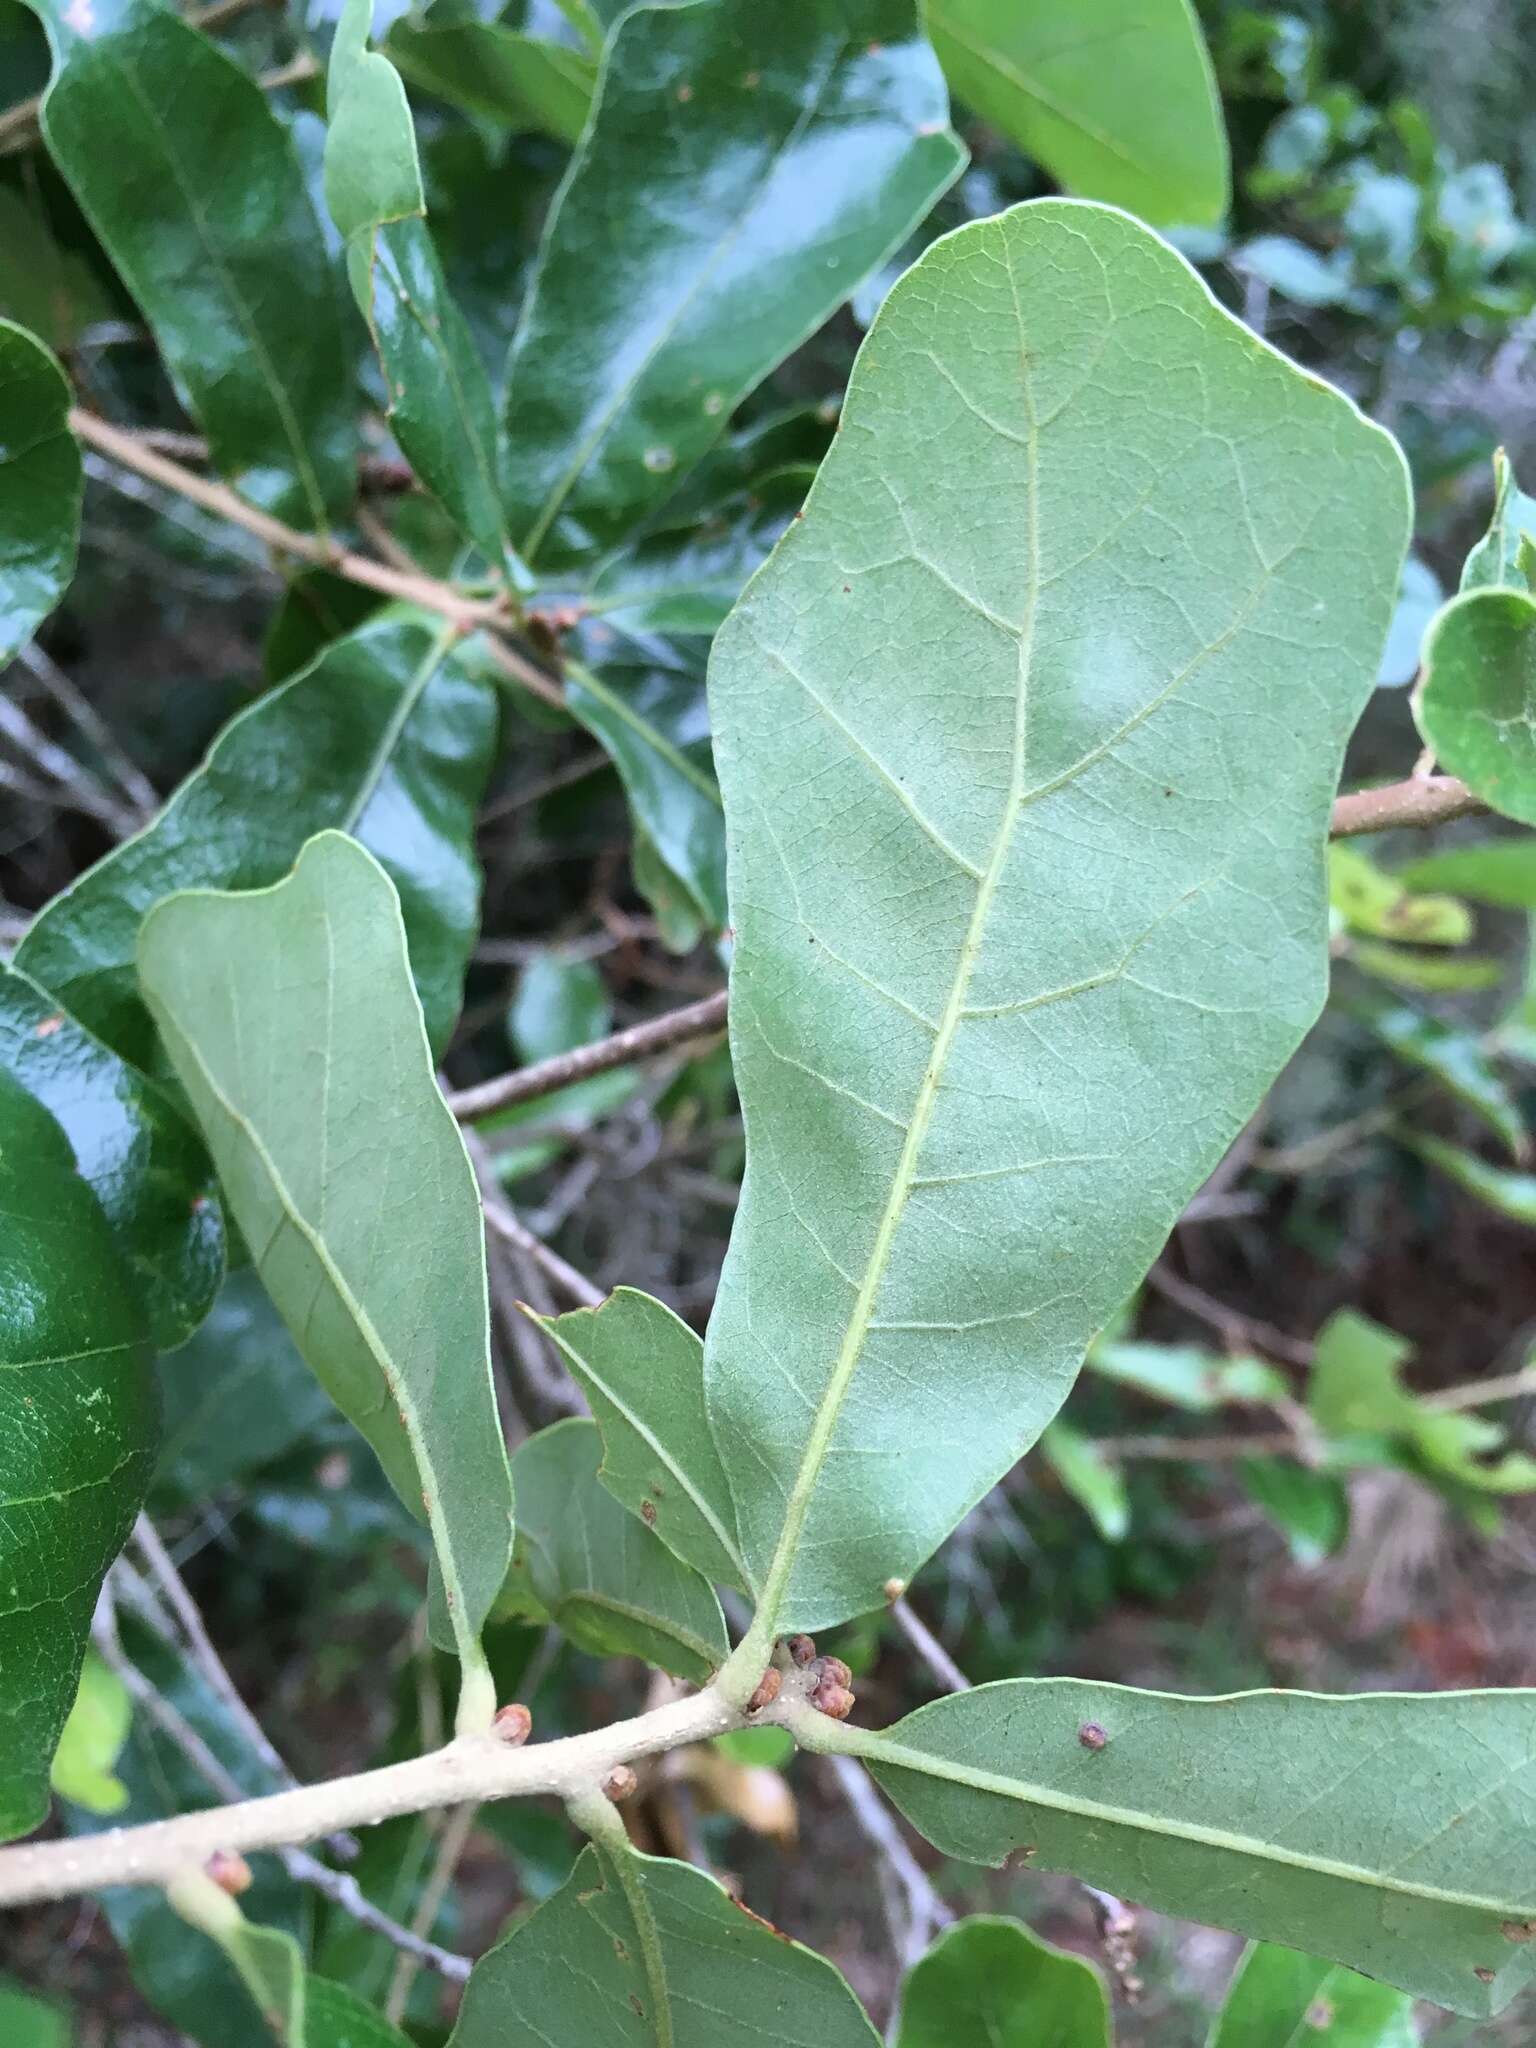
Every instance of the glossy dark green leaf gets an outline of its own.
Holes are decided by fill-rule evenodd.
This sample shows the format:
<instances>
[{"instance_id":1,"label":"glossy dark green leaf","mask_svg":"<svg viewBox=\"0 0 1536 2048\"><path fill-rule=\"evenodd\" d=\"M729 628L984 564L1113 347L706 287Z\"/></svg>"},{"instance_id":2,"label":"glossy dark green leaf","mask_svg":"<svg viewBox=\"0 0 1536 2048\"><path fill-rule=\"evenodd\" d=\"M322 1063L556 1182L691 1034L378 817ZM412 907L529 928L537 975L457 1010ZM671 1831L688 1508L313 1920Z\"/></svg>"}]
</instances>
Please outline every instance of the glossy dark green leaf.
<instances>
[{"instance_id":1,"label":"glossy dark green leaf","mask_svg":"<svg viewBox=\"0 0 1536 2048\"><path fill-rule=\"evenodd\" d=\"M566 669L565 706L605 747L619 772L637 820L669 871L682 882L708 927L719 930L726 922L724 816L711 756L707 705L702 681L687 672L663 667L592 669L573 663Z\"/></svg>"},{"instance_id":2,"label":"glossy dark green leaf","mask_svg":"<svg viewBox=\"0 0 1536 2048\"><path fill-rule=\"evenodd\" d=\"M1110 2009L1103 1981L1088 1963L1045 1942L1019 1921L993 1916L973 1916L951 1925L905 1977L895 2048L1053 2048L1111 2048Z\"/></svg>"},{"instance_id":3,"label":"glossy dark green leaf","mask_svg":"<svg viewBox=\"0 0 1536 2048\"><path fill-rule=\"evenodd\" d=\"M1358 996L1347 1005L1400 1060L1430 1075L1493 1130L1513 1158L1523 1162L1530 1149L1516 1095L1500 1074L1476 1030L1444 1022L1403 1002L1385 997Z\"/></svg>"},{"instance_id":4,"label":"glossy dark green leaf","mask_svg":"<svg viewBox=\"0 0 1536 2048\"><path fill-rule=\"evenodd\" d=\"M729 1898L714 1880L685 1863L638 1856L627 1859L646 1927L637 1926L636 1909L605 1858L588 1848L565 1886L478 1962L469 1982L449 2048L547 2048L590 2041L614 2048L758 2048L770 2039L781 2048L875 2048L878 2039L846 1983L829 1961L790 1940Z\"/></svg>"},{"instance_id":5,"label":"glossy dark green leaf","mask_svg":"<svg viewBox=\"0 0 1536 2048\"><path fill-rule=\"evenodd\" d=\"M413 2048L412 2042L380 2012L345 1985L310 1973L305 1984L305 2029L304 2048Z\"/></svg>"},{"instance_id":6,"label":"glossy dark green leaf","mask_svg":"<svg viewBox=\"0 0 1536 2048\"><path fill-rule=\"evenodd\" d=\"M725 618L749 576L760 566L798 507L810 477L797 472L768 491L720 506L697 528L657 532L608 559L584 601L587 608L628 633L712 634Z\"/></svg>"},{"instance_id":7,"label":"glossy dark green leaf","mask_svg":"<svg viewBox=\"0 0 1536 2048\"><path fill-rule=\"evenodd\" d=\"M709 692L731 858L732 1055L747 1128L747 1176L706 1344L706 1402L751 1580L782 1627L815 1629L879 1607L889 1578L906 1579L1052 1419L1093 1337L1120 1307L1321 1006L1328 966L1322 849L1344 741L1372 688L1407 527L1401 455L1341 397L1254 343L1167 244L1123 215L1075 201L1040 201L966 228L931 246L888 296L856 364L838 436L805 508L714 642Z\"/></svg>"},{"instance_id":8,"label":"glossy dark green leaf","mask_svg":"<svg viewBox=\"0 0 1536 2048\"><path fill-rule=\"evenodd\" d=\"M1523 834L1472 845L1445 848L1420 858L1398 872L1398 879L1410 890L1447 890L1497 907L1536 910L1536 834Z\"/></svg>"},{"instance_id":9,"label":"glossy dark green leaf","mask_svg":"<svg viewBox=\"0 0 1536 2048\"><path fill-rule=\"evenodd\" d=\"M142 1997L179 2033L209 2048L274 2048L274 2037L222 1952L172 1911L159 1887L108 1888L99 1900ZM193 1729L247 1795L278 1790L278 1783L202 1676L185 1655L139 1625L125 1604L118 1613L125 1649L158 1692ZM218 1797L178 1746L141 1710L113 1767L129 1794L127 1807L106 1817L66 1804L62 1815L70 1833L95 1833L106 1827L148 1822L218 1803ZM272 1857L252 1858L253 1886L241 1901L250 1918L302 1938L308 1927L309 1898Z\"/></svg>"},{"instance_id":10,"label":"glossy dark green leaf","mask_svg":"<svg viewBox=\"0 0 1536 2048\"><path fill-rule=\"evenodd\" d=\"M597 69L591 55L510 29L497 22L462 21L446 26L419 26L406 19L394 24L386 46L390 57L413 86L456 107L509 127L512 131L539 130L572 145L579 139L591 108Z\"/></svg>"},{"instance_id":11,"label":"glossy dark green leaf","mask_svg":"<svg viewBox=\"0 0 1536 2048\"><path fill-rule=\"evenodd\" d=\"M163 1441L155 1485L173 1488L185 1504L202 1503L290 1452L334 1416L334 1406L304 1362L252 1267L231 1272L201 1328L175 1352L159 1361L164 1413Z\"/></svg>"},{"instance_id":12,"label":"glossy dark green leaf","mask_svg":"<svg viewBox=\"0 0 1536 2048\"><path fill-rule=\"evenodd\" d=\"M15 957L21 966L106 1043L142 1068L155 1063L153 1032L135 983L134 947L141 920L157 901L178 888L205 886L249 889L267 886L286 873L306 839L329 826L354 834L386 868L402 900L415 976L434 1048L441 1051L458 1012L464 969L477 929L480 879L473 847L474 818L497 743L497 691L474 662L472 642L454 651L451 634L416 614L388 613L331 646L308 671L259 699L223 730L206 759L145 831L90 868L36 918Z\"/></svg>"},{"instance_id":13,"label":"glossy dark green leaf","mask_svg":"<svg viewBox=\"0 0 1536 2048\"><path fill-rule=\"evenodd\" d=\"M449 291L429 228L411 114L399 76L387 58L367 48L374 0L346 0L333 42L328 77L329 126L324 156L327 207L346 242L352 289L374 340L384 377L390 424L412 468L497 571L510 567L502 508L497 426L488 379L462 314Z\"/></svg>"},{"instance_id":14,"label":"glossy dark green leaf","mask_svg":"<svg viewBox=\"0 0 1536 2048\"><path fill-rule=\"evenodd\" d=\"M357 452L348 360L328 257L291 140L255 79L193 27L155 0L27 0L46 26L55 63L41 113L48 150L151 327L166 368L188 409L207 435L214 464L249 498L299 525L322 529L352 503Z\"/></svg>"},{"instance_id":15,"label":"glossy dark green leaf","mask_svg":"<svg viewBox=\"0 0 1536 2048\"><path fill-rule=\"evenodd\" d=\"M115 310L104 279L84 253L57 241L37 192L0 186L0 311L54 351L72 349L84 328L113 317Z\"/></svg>"},{"instance_id":16,"label":"glossy dark green leaf","mask_svg":"<svg viewBox=\"0 0 1536 2048\"><path fill-rule=\"evenodd\" d=\"M330 831L308 842L289 878L267 890L240 894L189 892L165 900L145 922L137 946L142 986L216 1159L230 1209L268 1290L321 1383L369 1441L400 1499L429 1525L464 1673L463 1712L491 1711L478 1636L511 1562L512 1494L490 1371L484 1232L477 1184L457 1128L438 1088L408 965L398 898L384 870L354 841Z\"/></svg>"},{"instance_id":17,"label":"glossy dark green leaf","mask_svg":"<svg viewBox=\"0 0 1536 2048\"><path fill-rule=\"evenodd\" d=\"M1248 1949L1210 2037L1209 2048L1416 2048L1420 2038L1413 2019L1413 2001L1402 1992L1315 1957L1260 1943Z\"/></svg>"},{"instance_id":18,"label":"glossy dark green leaf","mask_svg":"<svg viewBox=\"0 0 1536 2048\"><path fill-rule=\"evenodd\" d=\"M511 1462L519 1519L512 1567L498 1610L552 1622L580 1647L599 1655L633 1655L684 1678L703 1683L725 1660L727 1642L718 1600L705 1578L680 1561L642 1519L625 1508L598 1480L602 1444L595 1423L573 1417L535 1434L522 1445Z\"/></svg>"},{"instance_id":19,"label":"glossy dark green leaf","mask_svg":"<svg viewBox=\"0 0 1536 2048\"><path fill-rule=\"evenodd\" d=\"M87 1632L99 1587L139 1511L153 1464L156 1430L154 1387L140 1312L105 1216L77 1169L64 1131L9 1074L0 1073L0 1329L0 1840L29 1831L46 1815L51 1756L74 1700Z\"/></svg>"},{"instance_id":20,"label":"glossy dark green leaf","mask_svg":"<svg viewBox=\"0 0 1536 2048\"><path fill-rule=\"evenodd\" d=\"M636 8L622 19L607 45L591 124L555 205L509 361L509 520L514 541L529 559L580 553L616 541L667 493L718 436L740 398L823 321L900 244L958 172L963 154L949 130L943 81L908 0L806 0L786 11L747 0L708 0L708 4Z\"/></svg>"},{"instance_id":21,"label":"glossy dark green leaf","mask_svg":"<svg viewBox=\"0 0 1536 2048\"><path fill-rule=\"evenodd\" d=\"M1528 1824L1536 1783L1536 1693L1521 1691L1333 1697L1266 1691L1199 1700L1074 1679L1004 1681L934 1701L879 1735L840 1730L837 1747L856 1749L910 1821L945 1854L993 1866L1024 1850L1033 1868L1062 1869L1150 1908L1317 1953L1471 2016L1498 2012L1531 1978L1536 1962L1524 1925L1536 1915L1536 1836Z\"/></svg>"},{"instance_id":22,"label":"glossy dark green leaf","mask_svg":"<svg viewBox=\"0 0 1536 2048\"><path fill-rule=\"evenodd\" d=\"M1420 681L1413 700L1421 734L1444 772L1460 777L1490 807L1527 824L1536 824L1536 600L1522 589L1484 588L1467 591L1444 606L1426 635Z\"/></svg>"},{"instance_id":23,"label":"glossy dark green leaf","mask_svg":"<svg viewBox=\"0 0 1536 2048\"><path fill-rule=\"evenodd\" d=\"M8 320L0 320L0 666L9 660L59 602L73 573L80 517L82 475L79 448L67 424L70 389L55 359L35 337Z\"/></svg>"},{"instance_id":24,"label":"glossy dark green leaf","mask_svg":"<svg viewBox=\"0 0 1536 2048\"><path fill-rule=\"evenodd\" d=\"M702 1340L665 1306L635 1289L619 1288L599 1307L539 1320L586 1393L604 1438L603 1481L630 1512L641 1516L679 1557L712 1579L740 1587L745 1584L729 1487L704 1404Z\"/></svg>"},{"instance_id":25,"label":"glossy dark green leaf","mask_svg":"<svg viewBox=\"0 0 1536 2048\"><path fill-rule=\"evenodd\" d=\"M52 1113L70 1141L79 1170L98 1198L147 1313L156 1345L174 1348L196 1328L208 1310L224 1270L224 1234L210 1162L195 1130L159 1089L62 1011L49 995L15 968L0 966L0 1066Z\"/></svg>"},{"instance_id":26,"label":"glossy dark green leaf","mask_svg":"<svg viewBox=\"0 0 1536 2048\"><path fill-rule=\"evenodd\" d=\"M1120 205L1157 225L1202 225L1220 222L1229 197L1228 149L1216 83L1194 9L1188 0L1074 0L1072 7L1022 6L1015 0L923 0L927 24L954 95L1041 162L1068 192Z\"/></svg>"}]
</instances>

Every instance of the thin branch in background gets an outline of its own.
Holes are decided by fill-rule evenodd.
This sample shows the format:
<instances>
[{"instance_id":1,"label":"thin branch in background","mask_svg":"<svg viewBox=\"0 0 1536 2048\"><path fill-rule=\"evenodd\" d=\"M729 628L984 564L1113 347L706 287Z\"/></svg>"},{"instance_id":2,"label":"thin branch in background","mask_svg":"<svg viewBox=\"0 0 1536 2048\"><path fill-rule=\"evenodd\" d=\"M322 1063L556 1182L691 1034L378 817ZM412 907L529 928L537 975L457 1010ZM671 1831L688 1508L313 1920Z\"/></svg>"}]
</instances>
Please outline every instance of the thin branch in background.
<instances>
[{"instance_id":1,"label":"thin branch in background","mask_svg":"<svg viewBox=\"0 0 1536 2048\"><path fill-rule=\"evenodd\" d=\"M103 1661L119 1679L132 1700L153 1721L222 1800L237 1802L247 1797L244 1789L170 1700L163 1695L128 1656L117 1633L110 1592L104 1590L92 1628L93 1642ZM472 1967L471 1959L451 1952L424 1938L420 1932L403 1927L366 1898L352 1874L334 1871L303 1849L290 1847L276 1851L291 1876L324 1896L361 1925L373 1931L420 1964L455 1982L466 1982Z\"/></svg>"},{"instance_id":2,"label":"thin branch in background","mask_svg":"<svg viewBox=\"0 0 1536 2048\"><path fill-rule=\"evenodd\" d=\"M17 659L54 699L96 749L105 768L144 823L158 810L160 799L153 785L125 752L95 708L81 690L35 641L20 648Z\"/></svg>"},{"instance_id":3,"label":"thin branch in background","mask_svg":"<svg viewBox=\"0 0 1536 2048\"><path fill-rule=\"evenodd\" d=\"M970 1689L970 1682L950 1654L911 1607L903 1593L889 1600L889 1611L909 1643L926 1665L944 1691L952 1693Z\"/></svg>"},{"instance_id":4,"label":"thin branch in background","mask_svg":"<svg viewBox=\"0 0 1536 2048\"><path fill-rule=\"evenodd\" d=\"M154 1583L184 1633L194 1661L257 1757L285 1788L299 1783L240 1695L208 1635L202 1616L148 1515L141 1512L135 1524L132 1540L148 1568Z\"/></svg>"},{"instance_id":5,"label":"thin branch in background","mask_svg":"<svg viewBox=\"0 0 1536 2048\"><path fill-rule=\"evenodd\" d=\"M68 801L74 808L93 817L117 837L128 836L141 821L119 798L114 797L78 759L47 736L12 697L0 692L0 732L26 758L27 766L58 787L60 801Z\"/></svg>"},{"instance_id":6,"label":"thin branch in background","mask_svg":"<svg viewBox=\"0 0 1536 2048\"><path fill-rule=\"evenodd\" d=\"M510 1105L540 1097L586 1077L637 1061L691 1041L716 1036L725 1028L728 998L725 990L588 1045L466 1089L448 1092L448 1105L459 1121L473 1121Z\"/></svg>"},{"instance_id":7,"label":"thin branch in background","mask_svg":"<svg viewBox=\"0 0 1536 2048\"><path fill-rule=\"evenodd\" d=\"M880 1854L882 1870L889 1872L899 1888L904 1910L898 1915L888 1909L894 1947L903 1972L919 1959L939 1930L952 1922L956 1915L939 1896L903 1836L895 1820L878 1793L864 1765L855 1758L833 1754L822 1760L836 1781L860 1829Z\"/></svg>"},{"instance_id":8,"label":"thin branch in background","mask_svg":"<svg viewBox=\"0 0 1536 2048\"><path fill-rule=\"evenodd\" d=\"M483 1207L487 1223L498 1236L534 1261L564 1293L581 1306L598 1307L605 1298L599 1289L536 1236L499 1200L484 1198Z\"/></svg>"},{"instance_id":9,"label":"thin branch in background","mask_svg":"<svg viewBox=\"0 0 1536 2048\"><path fill-rule=\"evenodd\" d=\"M415 1943L423 1944L440 1911L479 1815L479 1805L471 1803L453 1809L446 1817L440 1833L436 1856L412 1917L409 1931ZM410 1992L423 1959L419 1946L401 1946L383 2009L387 2020L398 2026L404 2015Z\"/></svg>"},{"instance_id":10,"label":"thin branch in background","mask_svg":"<svg viewBox=\"0 0 1536 2048\"><path fill-rule=\"evenodd\" d=\"M1256 1348L1297 1366L1311 1365L1315 1352L1312 1343L1291 1336L1276 1326L1232 1309L1160 1264L1153 1267L1147 1275L1147 1285L1197 1319L1216 1329L1229 1342Z\"/></svg>"},{"instance_id":11,"label":"thin branch in background","mask_svg":"<svg viewBox=\"0 0 1536 2048\"><path fill-rule=\"evenodd\" d=\"M564 699L557 681L498 635L510 623L504 603L467 597L452 584L421 574L402 570L347 549L326 536L308 534L288 526L246 502L225 484L199 475L146 446L140 437L76 406L70 413L70 426L81 439L130 470L254 535L276 552L326 568L348 580L437 613L467 631L485 629L489 657L513 682L549 703L559 707Z\"/></svg>"}]
</instances>

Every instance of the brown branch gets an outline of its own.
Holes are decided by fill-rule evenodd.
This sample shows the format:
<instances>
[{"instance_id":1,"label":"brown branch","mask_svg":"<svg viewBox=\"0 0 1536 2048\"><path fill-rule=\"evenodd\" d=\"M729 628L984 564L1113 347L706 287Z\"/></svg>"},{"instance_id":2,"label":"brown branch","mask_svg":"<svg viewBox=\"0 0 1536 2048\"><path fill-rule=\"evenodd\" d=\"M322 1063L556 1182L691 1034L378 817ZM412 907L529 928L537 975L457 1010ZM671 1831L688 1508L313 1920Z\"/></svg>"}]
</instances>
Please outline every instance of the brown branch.
<instances>
[{"instance_id":1,"label":"brown branch","mask_svg":"<svg viewBox=\"0 0 1536 2048\"><path fill-rule=\"evenodd\" d=\"M41 95L13 105L0 115L0 155L19 153L36 145L40 131ZM205 33L210 33L258 5L275 7L280 0L216 0L214 4L187 16L190 25ZM280 79L262 80L263 85L283 83Z\"/></svg>"},{"instance_id":2,"label":"brown branch","mask_svg":"<svg viewBox=\"0 0 1536 2048\"><path fill-rule=\"evenodd\" d=\"M1400 783L1339 796L1334 805L1329 836L1339 838L1404 827L1428 828L1466 815L1486 813L1488 806L1456 778L1445 776L1414 777Z\"/></svg>"},{"instance_id":3,"label":"brown branch","mask_svg":"<svg viewBox=\"0 0 1536 2048\"><path fill-rule=\"evenodd\" d=\"M304 534L250 505L225 484L199 475L146 445L142 438L77 407L71 410L70 425L80 438L127 468L257 536L274 551L318 566L380 593L433 611L456 624L464 633L486 628L486 645L494 661L510 679L553 706L564 702L556 682L497 635L508 624L504 601L469 598L446 582L393 567L345 548L327 536Z\"/></svg>"},{"instance_id":4,"label":"brown branch","mask_svg":"<svg viewBox=\"0 0 1536 2048\"><path fill-rule=\"evenodd\" d=\"M723 991L592 1044L447 1095L448 1106L461 1121L474 1121L513 1104L536 1099L589 1076L644 1059L689 1041L717 1035L726 1026L727 994Z\"/></svg>"}]
</instances>

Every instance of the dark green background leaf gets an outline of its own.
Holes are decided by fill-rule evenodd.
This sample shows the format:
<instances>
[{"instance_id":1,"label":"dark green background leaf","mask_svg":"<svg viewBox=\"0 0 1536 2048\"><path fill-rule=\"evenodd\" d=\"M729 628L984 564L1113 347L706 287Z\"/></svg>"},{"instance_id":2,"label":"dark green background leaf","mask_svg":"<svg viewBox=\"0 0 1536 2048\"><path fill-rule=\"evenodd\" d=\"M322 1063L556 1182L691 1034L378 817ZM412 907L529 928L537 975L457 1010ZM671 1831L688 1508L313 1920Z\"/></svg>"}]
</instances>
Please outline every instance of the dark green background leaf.
<instances>
[{"instance_id":1,"label":"dark green background leaf","mask_svg":"<svg viewBox=\"0 0 1536 2048\"><path fill-rule=\"evenodd\" d=\"M56 361L36 338L11 322L0 319L0 665L9 659L60 600L74 570L82 491L80 452L67 423L70 389Z\"/></svg>"},{"instance_id":2,"label":"dark green background leaf","mask_svg":"<svg viewBox=\"0 0 1536 2048\"><path fill-rule=\"evenodd\" d=\"M31 1830L48 1812L48 1766L75 1695L85 1640L100 1582L133 1525L153 1468L157 1404L141 1316L102 1210L77 1172L68 1141L56 1123L7 1073L0 1075L0 1355L0 1840Z\"/></svg>"},{"instance_id":3,"label":"dark green background leaf","mask_svg":"<svg viewBox=\"0 0 1536 2048\"><path fill-rule=\"evenodd\" d=\"M624 17L607 46L593 120L555 205L508 365L509 521L514 541L529 558L579 553L617 539L668 492L719 435L741 397L821 323L903 240L961 168L962 152L947 127L947 104L938 65L916 30L912 0L801 0L789 10L749 0L709 0L709 4L638 8Z\"/></svg>"},{"instance_id":4,"label":"dark green background leaf","mask_svg":"<svg viewBox=\"0 0 1536 2048\"><path fill-rule=\"evenodd\" d=\"M477 929L480 879L473 849L474 816L495 749L499 716L496 690L473 660L473 643L450 652L451 636L417 614L391 612L329 647L309 670L254 703L222 732L206 759L145 831L89 869L34 920L15 961L110 1046L142 1068L155 1063L152 1027L138 995L133 953L140 922L157 901L176 889L197 886L251 889L270 885L286 873L307 838L328 826L352 833L385 866L402 900L415 976L435 1050L445 1045L458 1011L464 968Z\"/></svg>"},{"instance_id":5,"label":"dark green background leaf","mask_svg":"<svg viewBox=\"0 0 1536 2048\"><path fill-rule=\"evenodd\" d=\"M156 1086L58 1009L52 999L19 971L0 965L0 1066L52 1113L70 1141L79 1170L98 1197L147 1314L157 1347L170 1349L188 1337L207 1313L224 1271L224 1233L211 1164L195 1130Z\"/></svg>"},{"instance_id":6,"label":"dark green background leaf","mask_svg":"<svg viewBox=\"0 0 1536 2048\"><path fill-rule=\"evenodd\" d=\"M55 66L43 103L42 128L49 151L149 322L170 376L210 441L213 462L247 497L300 526L322 528L349 507L355 492L356 442L349 369L329 262L291 140L255 81L206 37L155 0L27 0L47 28Z\"/></svg>"}]
</instances>

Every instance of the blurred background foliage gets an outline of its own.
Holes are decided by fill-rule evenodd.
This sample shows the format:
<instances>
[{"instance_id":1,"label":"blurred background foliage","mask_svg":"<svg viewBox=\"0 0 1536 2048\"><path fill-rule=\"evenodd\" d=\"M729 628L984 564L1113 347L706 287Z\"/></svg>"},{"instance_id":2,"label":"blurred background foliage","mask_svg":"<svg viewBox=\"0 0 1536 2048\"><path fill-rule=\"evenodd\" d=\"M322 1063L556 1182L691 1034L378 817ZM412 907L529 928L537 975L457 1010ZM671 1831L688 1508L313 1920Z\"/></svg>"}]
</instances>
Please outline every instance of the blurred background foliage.
<instances>
[{"instance_id":1,"label":"blurred background foliage","mask_svg":"<svg viewBox=\"0 0 1536 2048\"><path fill-rule=\"evenodd\" d=\"M1061 1670L1209 1693L1277 1682L1318 1689L1536 1683L1531 1338L1536 1329L1536 993L1528 983L1536 835L1473 820L1333 849L1335 987L1325 1015L1255 1121L1179 1225L1144 1294L1101 1341L1061 1420L916 1583L911 1602L972 1679ZM1342 0L1270 10L1206 0L1201 7L1232 145L1232 206L1220 227L1169 231L1223 301L1270 341L1345 388L1401 438L1418 490L1419 526L1380 686L1349 759L1354 780L1401 777L1419 751L1407 700L1423 626L1491 515L1495 447L1536 476L1536 10L1518 0ZM853 353L888 283L934 234L1052 187L1036 163L958 108L973 160L910 246L756 390L717 449L580 591L540 593L547 623L597 674L568 718L515 694L477 839L485 877L482 928L446 1069L458 1086L572 1048L721 986L718 865L697 838L698 785L710 775L702 677L710 632L797 505L829 438ZM447 1674L420 1627L421 1535L298 1359L249 1272L235 1272L205 1328L163 1363L167 1442L150 1504L246 1695L301 1778L401 1755L445 1726ZM79 574L65 604L8 672L0 705L0 933L14 946L31 917L191 771L220 727L375 608L370 594L313 568L279 579L257 542L92 452ZM528 1226L597 1283L643 1286L703 1327L732 1219L743 1149L727 1056L719 1044L596 1077L480 1125L495 1176ZM435 0L387 38L411 89L431 219L445 270L493 381L592 79L579 6ZM755 1907L832 1954L879 2016L895 1984L881 1898L831 1776L767 1742L672 1761L644 1789L650 1839L739 1877ZM41 31L17 0L0 0L0 310L47 338L97 412L184 438L187 426L143 322L17 111L48 77ZM223 1964L146 1894L30 1915L7 1966L78 2005L82 2040L239 2042ZM373 1897L453 1945L474 1946L564 1878L574 1839L554 1814L510 1804L483 1812L453 1894L422 1907L436 1824L421 1816L373 1830L355 1868ZM495 1633L497 1672L549 1735L633 1708L641 1667L578 1649L553 1629L510 1618ZM1200 2042L1237 1950L1231 1938L1145 1919L1121 2039L1171 2048ZM280 109L318 180L327 0L244 10L217 32ZM125 1739L107 1700L105 1729L73 1731L95 1800L73 1808L82 1827L210 1795L142 1714ZM375 417L368 516L386 543L437 574L455 567L459 542L387 437L377 369L357 321L348 330ZM263 1860L257 1911L302 1935L322 1972L385 1998L395 1953ZM123 1620L137 1661L251 1790L264 1781L196 1669L153 1629L154 1602ZM955 1910L1014 1910L1087 1953L1099 1934L1070 1885L947 1869L937 1879ZM501 1359L529 1422L559 1412L515 1300L556 1307L539 1267L503 1246L494 1273ZM831 1640L881 1719L928 1695L932 1681L891 1617L872 1617ZM422 2048L447 2037L441 1984L418 1976L404 2008ZM1425 2039L1492 2045L1528 2030L1424 2016ZM538 91L512 57L518 37L545 50Z\"/></svg>"}]
</instances>

